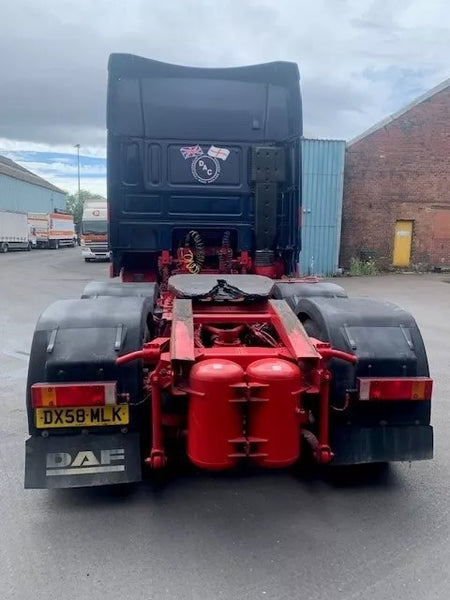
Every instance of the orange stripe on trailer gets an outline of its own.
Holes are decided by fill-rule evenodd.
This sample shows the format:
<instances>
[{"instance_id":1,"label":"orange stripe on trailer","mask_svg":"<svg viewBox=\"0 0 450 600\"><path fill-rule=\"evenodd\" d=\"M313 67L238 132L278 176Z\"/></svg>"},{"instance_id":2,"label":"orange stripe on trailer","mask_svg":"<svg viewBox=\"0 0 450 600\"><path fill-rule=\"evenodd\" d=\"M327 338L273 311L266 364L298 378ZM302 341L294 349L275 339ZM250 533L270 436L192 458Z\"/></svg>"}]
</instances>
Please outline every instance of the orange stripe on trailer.
<instances>
[{"instance_id":1,"label":"orange stripe on trailer","mask_svg":"<svg viewBox=\"0 0 450 600\"><path fill-rule=\"evenodd\" d=\"M81 239L83 239L86 243L98 241L103 241L107 240L108 237L106 233L102 234L89 234L81 235Z\"/></svg>"},{"instance_id":2,"label":"orange stripe on trailer","mask_svg":"<svg viewBox=\"0 0 450 600\"><path fill-rule=\"evenodd\" d=\"M51 218L55 219L68 220L72 221L73 220L73 216L70 214L55 213L51 213L50 216Z\"/></svg>"}]
</instances>

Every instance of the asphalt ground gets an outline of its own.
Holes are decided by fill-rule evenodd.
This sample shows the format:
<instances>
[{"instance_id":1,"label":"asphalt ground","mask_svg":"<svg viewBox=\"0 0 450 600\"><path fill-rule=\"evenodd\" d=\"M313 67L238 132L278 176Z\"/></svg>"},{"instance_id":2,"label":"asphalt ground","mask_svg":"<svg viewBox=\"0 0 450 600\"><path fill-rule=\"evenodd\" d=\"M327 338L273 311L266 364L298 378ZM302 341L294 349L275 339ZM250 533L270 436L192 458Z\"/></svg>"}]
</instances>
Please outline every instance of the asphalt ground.
<instances>
[{"instance_id":1,"label":"asphalt ground","mask_svg":"<svg viewBox=\"0 0 450 600\"><path fill-rule=\"evenodd\" d=\"M444 275L400 275L371 278L346 278L339 281L351 295L372 296L394 301L412 312L423 334L435 383L432 420L435 428L435 459L421 463L391 465L388 469L354 470L334 478L319 470L303 472L250 472L223 476L185 472L159 482L146 481L115 492L110 489L44 490L23 490L24 444L27 434L24 394L31 338L38 315L50 302L62 298L78 297L87 281L108 278L108 263L85 264L79 248L0 254L0 599L66 599L150 600L281 599L447 600L450 596L450 421L448 408L450 392L450 286Z\"/></svg>"}]
</instances>

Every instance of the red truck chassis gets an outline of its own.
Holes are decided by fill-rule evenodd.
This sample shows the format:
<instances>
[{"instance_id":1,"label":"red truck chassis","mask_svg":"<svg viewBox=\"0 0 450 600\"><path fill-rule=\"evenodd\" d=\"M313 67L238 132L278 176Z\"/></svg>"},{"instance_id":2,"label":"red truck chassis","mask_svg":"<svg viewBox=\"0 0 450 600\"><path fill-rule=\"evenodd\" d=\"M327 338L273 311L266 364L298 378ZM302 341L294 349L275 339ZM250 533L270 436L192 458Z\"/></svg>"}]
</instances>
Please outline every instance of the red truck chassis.
<instances>
[{"instance_id":1,"label":"red truck chassis","mask_svg":"<svg viewBox=\"0 0 450 600\"><path fill-rule=\"evenodd\" d=\"M319 424L317 437L310 431L303 430L304 437L311 446L318 463L329 463L333 456L329 441L329 384L331 375L326 362L333 357L355 364L356 356L333 350L330 345L308 337L301 323L283 300L270 300L252 306L198 306L194 310L190 299L173 298L170 294L165 300L162 317L163 335L144 345L142 350L118 357L118 365L141 359L149 369L143 386L151 399L151 415L152 445L145 463L155 469L163 467L167 459L164 447L164 430L176 427L185 432L186 423L175 414L165 413L162 408L162 394L189 399L187 438L188 456L193 463L208 469L231 468L241 458L247 457L266 467L282 467L297 462L300 452L300 434L302 427L308 423L308 414L304 407L306 396L318 404ZM242 341L246 334L255 344L246 346ZM207 348L201 338L205 334L211 344Z\"/></svg>"}]
</instances>

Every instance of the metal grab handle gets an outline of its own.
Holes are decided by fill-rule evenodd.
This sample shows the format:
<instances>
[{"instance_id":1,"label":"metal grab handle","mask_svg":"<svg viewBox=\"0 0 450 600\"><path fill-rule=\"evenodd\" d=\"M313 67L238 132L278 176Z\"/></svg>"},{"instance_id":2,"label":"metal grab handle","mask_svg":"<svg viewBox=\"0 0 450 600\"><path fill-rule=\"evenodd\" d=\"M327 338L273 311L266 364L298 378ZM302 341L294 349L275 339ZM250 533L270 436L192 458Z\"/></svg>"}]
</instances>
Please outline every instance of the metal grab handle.
<instances>
[{"instance_id":1,"label":"metal grab handle","mask_svg":"<svg viewBox=\"0 0 450 600\"><path fill-rule=\"evenodd\" d=\"M357 356L349 353L334 349L331 346L328 342L324 342L312 336L311 335L310 339L316 351L320 353L322 359L326 361L332 358L337 358L353 364L355 364L358 360Z\"/></svg>"},{"instance_id":2,"label":"metal grab handle","mask_svg":"<svg viewBox=\"0 0 450 600\"><path fill-rule=\"evenodd\" d=\"M142 360L147 363L154 363L158 361L161 353L159 348L153 348L144 348L138 351L134 351L119 357L116 360L116 364L120 365L132 362L136 360Z\"/></svg>"},{"instance_id":3,"label":"metal grab handle","mask_svg":"<svg viewBox=\"0 0 450 600\"><path fill-rule=\"evenodd\" d=\"M353 364L357 363L357 356L349 353L333 349L332 347L326 348L320 348L320 346L315 348L321 355L324 360L328 360L332 358L337 358Z\"/></svg>"}]
</instances>

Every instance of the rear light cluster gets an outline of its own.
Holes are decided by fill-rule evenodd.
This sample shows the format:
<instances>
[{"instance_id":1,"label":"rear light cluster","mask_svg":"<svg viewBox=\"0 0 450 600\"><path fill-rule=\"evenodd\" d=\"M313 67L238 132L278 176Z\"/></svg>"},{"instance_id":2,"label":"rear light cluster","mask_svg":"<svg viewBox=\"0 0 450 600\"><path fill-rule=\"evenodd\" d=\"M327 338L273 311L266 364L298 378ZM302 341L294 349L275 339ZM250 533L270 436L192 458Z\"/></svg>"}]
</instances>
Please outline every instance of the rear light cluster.
<instances>
[{"instance_id":1,"label":"rear light cluster","mask_svg":"<svg viewBox=\"0 0 450 600\"><path fill-rule=\"evenodd\" d=\"M417 378L358 378L358 385L359 397L360 401L380 400L431 400L433 380L425 377L419 377Z\"/></svg>"},{"instance_id":2,"label":"rear light cluster","mask_svg":"<svg viewBox=\"0 0 450 600\"><path fill-rule=\"evenodd\" d=\"M117 387L116 382L94 382L90 383L72 383L52 384L38 383L31 386L31 403L33 408L48 407L71 407L94 406L113 405L117 404Z\"/></svg>"}]
</instances>

